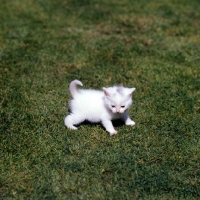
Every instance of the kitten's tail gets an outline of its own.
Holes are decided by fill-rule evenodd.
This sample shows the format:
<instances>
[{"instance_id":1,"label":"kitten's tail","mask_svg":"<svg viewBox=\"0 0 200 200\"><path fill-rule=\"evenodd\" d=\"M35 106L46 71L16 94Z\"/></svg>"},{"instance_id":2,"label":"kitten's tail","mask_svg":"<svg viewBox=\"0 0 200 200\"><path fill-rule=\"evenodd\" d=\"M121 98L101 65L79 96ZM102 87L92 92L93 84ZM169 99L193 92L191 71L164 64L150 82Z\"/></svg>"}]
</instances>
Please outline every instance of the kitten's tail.
<instances>
[{"instance_id":1,"label":"kitten's tail","mask_svg":"<svg viewBox=\"0 0 200 200\"><path fill-rule=\"evenodd\" d=\"M79 80L75 80L71 82L69 88L71 94L74 99L75 95L79 92L78 91L76 87L76 85L84 86L83 85Z\"/></svg>"}]
</instances>

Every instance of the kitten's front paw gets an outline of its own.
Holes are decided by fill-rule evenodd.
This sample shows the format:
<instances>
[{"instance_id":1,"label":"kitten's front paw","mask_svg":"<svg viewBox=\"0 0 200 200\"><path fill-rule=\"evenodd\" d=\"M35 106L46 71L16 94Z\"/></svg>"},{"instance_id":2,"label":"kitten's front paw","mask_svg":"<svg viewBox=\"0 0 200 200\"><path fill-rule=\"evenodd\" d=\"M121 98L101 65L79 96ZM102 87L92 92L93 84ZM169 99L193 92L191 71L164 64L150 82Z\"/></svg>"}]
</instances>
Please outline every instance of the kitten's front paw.
<instances>
[{"instance_id":1,"label":"kitten's front paw","mask_svg":"<svg viewBox=\"0 0 200 200\"><path fill-rule=\"evenodd\" d=\"M111 133L110 131L110 136L113 136L117 134L117 131L112 131Z\"/></svg>"},{"instance_id":2,"label":"kitten's front paw","mask_svg":"<svg viewBox=\"0 0 200 200\"><path fill-rule=\"evenodd\" d=\"M126 125L134 126L135 124L135 122L131 120L131 121L126 122Z\"/></svg>"}]
</instances>

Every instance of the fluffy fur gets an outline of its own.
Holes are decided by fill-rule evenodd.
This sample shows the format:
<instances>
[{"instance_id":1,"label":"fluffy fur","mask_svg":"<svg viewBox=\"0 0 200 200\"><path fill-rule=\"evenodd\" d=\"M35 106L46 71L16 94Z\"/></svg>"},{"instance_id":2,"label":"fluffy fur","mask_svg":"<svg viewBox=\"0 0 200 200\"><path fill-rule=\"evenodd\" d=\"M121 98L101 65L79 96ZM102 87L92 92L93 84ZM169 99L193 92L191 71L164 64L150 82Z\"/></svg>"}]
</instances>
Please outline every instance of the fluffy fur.
<instances>
[{"instance_id":1,"label":"fluffy fur","mask_svg":"<svg viewBox=\"0 0 200 200\"><path fill-rule=\"evenodd\" d=\"M70 83L69 89L73 99L70 102L70 107L71 113L67 116L66 116L64 121L66 126L71 129L78 129L74 125L80 124L82 122L86 120L93 122L101 122L105 129L109 132L111 136L117 133L112 124L111 120L120 119L124 120L126 125L135 125L135 122L131 120L126 111L132 104L132 94L135 88L126 88L122 86L116 86L107 88L103 88L103 91L94 90L88 89L87 90L81 89L77 89L77 85L84 86L79 80L75 80Z\"/></svg>"}]
</instances>

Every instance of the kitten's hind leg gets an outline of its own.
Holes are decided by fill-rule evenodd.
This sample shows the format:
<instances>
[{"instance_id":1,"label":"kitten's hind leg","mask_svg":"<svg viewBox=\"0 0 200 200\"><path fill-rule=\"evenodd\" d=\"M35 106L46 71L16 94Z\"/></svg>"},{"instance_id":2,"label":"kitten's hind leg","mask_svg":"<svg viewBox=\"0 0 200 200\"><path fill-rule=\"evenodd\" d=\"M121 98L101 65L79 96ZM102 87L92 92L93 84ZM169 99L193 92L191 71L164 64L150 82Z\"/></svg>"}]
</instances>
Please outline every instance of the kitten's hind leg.
<instances>
[{"instance_id":1,"label":"kitten's hind leg","mask_svg":"<svg viewBox=\"0 0 200 200\"><path fill-rule=\"evenodd\" d=\"M110 136L112 136L116 134L117 134L117 132L114 128L111 121L109 120L102 120L102 123L105 128L110 134Z\"/></svg>"},{"instance_id":2,"label":"kitten's hind leg","mask_svg":"<svg viewBox=\"0 0 200 200\"><path fill-rule=\"evenodd\" d=\"M71 115L66 116L64 120L65 126L69 128L70 129L76 130L77 128L78 127L73 126L80 123L85 120L81 117L73 114L69 114Z\"/></svg>"},{"instance_id":3,"label":"kitten's hind leg","mask_svg":"<svg viewBox=\"0 0 200 200\"><path fill-rule=\"evenodd\" d=\"M76 130L78 128L73 125L74 123L74 121L71 115L67 115L69 116L66 116L64 120L65 126L69 128L70 129Z\"/></svg>"},{"instance_id":4,"label":"kitten's hind leg","mask_svg":"<svg viewBox=\"0 0 200 200\"><path fill-rule=\"evenodd\" d=\"M131 126L135 125L135 122L132 120L130 118L127 113L124 113L123 118L124 121L126 125L130 125Z\"/></svg>"}]
</instances>

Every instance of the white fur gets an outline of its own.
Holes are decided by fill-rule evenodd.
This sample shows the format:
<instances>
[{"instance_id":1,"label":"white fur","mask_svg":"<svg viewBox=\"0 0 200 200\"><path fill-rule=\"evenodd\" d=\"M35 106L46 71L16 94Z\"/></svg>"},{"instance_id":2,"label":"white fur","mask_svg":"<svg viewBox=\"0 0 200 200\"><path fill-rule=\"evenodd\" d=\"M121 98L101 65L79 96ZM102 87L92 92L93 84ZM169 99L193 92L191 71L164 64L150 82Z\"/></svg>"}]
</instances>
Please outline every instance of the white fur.
<instances>
[{"instance_id":1,"label":"white fur","mask_svg":"<svg viewBox=\"0 0 200 200\"><path fill-rule=\"evenodd\" d=\"M112 124L111 120L118 119L123 119L126 125L135 125L135 122L131 120L126 111L132 104L132 93L136 88L125 88L121 86L116 86L107 88L103 88L103 91L94 90L88 89L87 90L81 89L77 89L75 85L83 85L79 80L75 80L70 83L69 89L71 94L73 98L70 102L70 107L71 113L67 116L66 116L64 121L66 126L71 129L78 129L73 125L77 125L85 120L92 122L101 122L105 129L109 132L111 136L117 133Z\"/></svg>"}]
</instances>

